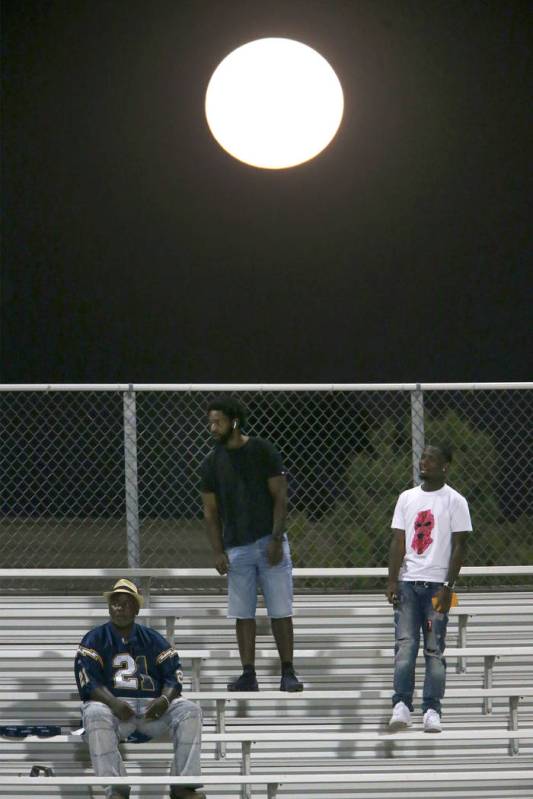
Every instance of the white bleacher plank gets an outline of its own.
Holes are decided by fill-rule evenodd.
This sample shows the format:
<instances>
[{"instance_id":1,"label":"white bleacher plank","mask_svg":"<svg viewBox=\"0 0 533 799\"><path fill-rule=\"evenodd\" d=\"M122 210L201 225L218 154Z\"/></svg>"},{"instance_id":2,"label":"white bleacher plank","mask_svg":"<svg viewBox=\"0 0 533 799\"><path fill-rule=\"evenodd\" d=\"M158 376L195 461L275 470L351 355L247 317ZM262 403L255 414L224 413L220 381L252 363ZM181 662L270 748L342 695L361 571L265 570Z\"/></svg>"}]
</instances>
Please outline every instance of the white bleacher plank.
<instances>
[{"instance_id":1,"label":"white bleacher plank","mask_svg":"<svg viewBox=\"0 0 533 799\"><path fill-rule=\"evenodd\" d=\"M362 617L386 617L388 624L393 617L393 608L384 601L383 607L369 606L352 606L332 608L328 606L307 604L301 607L295 606L293 615L302 619L309 618L315 620L319 617L343 617L347 619ZM227 619L226 600L223 605L208 607L196 604L154 607L141 609L138 618L158 619L163 618L217 618ZM31 608L31 619L49 618L54 619L109 619L108 607L96 608L70 608L64 605L59 608L43 608L39 602L39 607ZM489 605L461 605L450 608L449 614L450 618L466 615L470 616L481 615L500 617L507 612L531 619L533 601L529 607L521 604L516 606ZM2 607L2 619L28 619L28 608L15 607L11 608ZM267 608L257 608L257 616L268 618Z\"/></svg>"},{"instance_id":2,"label":"white bleacher plank","mask_svg":"<svg viewBox=\"0 0 533 799\"><path fill-rule=\"evenodd\" d=\"M464 782L485 782L489 780L499 779L507 781L531 780L533 785L533 769L513 770L509 769L491 770L480 771L449 771L413 772L407 775L403 772L382 773L366 772L358 772L338 774L332 773L325 775L312 774L308 777L304 774L278 773L239 775L203 775L196 780L207 785L231 784L240 785L244 783L252 785L267 784L291 784L307 782L340 783L353 784L383 782L452 782L456 780ZM0 783L8 785L46 786L52 783L59 785L107 785L109 778L92 776L74 777L21 777L13 775L0 775ZM128 775L128 777L113 777L113 784L118 785L184 785L191 784L192 776L186 777L144 776Z\"/></svg>"},{"instance_id":3,"label":"white bleacher plank","mask_svg":"<svg viewBox=\"0 0 533 799\"><path fill-rule=\"evenodd\" d=\"M430 793L433 799L499 799L526 796L525 780L512 778L506 786L495 774L523 770L533 752L533 610L533 592L468 592L450 615L448 642L467 613L469 646L447 647L447 660L471 657L468 675L448 672L443 734L429 735L421 731L421 714L417 714L413 729L393 735L386 730L392 691L393 645L392 610L382 594L317 594L295 595L296 661L307 688L300 695L278 692L278 655L271 638L261 635L266 626L266 611L260 607L258 622L258 672L262 691L252 694L227 693L224 682L238 664L233 622L226 619L226 595L151 593L151 607L139 617L165 633L172 619L178 650L189 671L191 656L201 654L204 691L185 691L186 698L203 703L205 724L202 767L207 776L230 776L241 767L243 741L251 743L253 772L292 774L297 778L279 791L279 799L425 799ZM0 614L4 622L0 643L0 716L12 723L59 723L65 733L79 723L79 703L71 668L79 634L109 618L101 595L0 595ZM49 762L61 775L84 776L90 781L76 787L83 791L91 781L88 746L70 734L52 738L0 739L0 799L28 799L23 785L3 785L1 778L6 772L27 773L33 762ZM164 774L172 745L153 741L144 745L124 744L123 749L133 789L132 799L141 795L135 777ZM67 799L88 794L74 793L75 784L69 779L68 785L40 787L31 795ZM409 783L408 776L412 771L445 772L450 781ZM230 782L208 790L209 799L234 799L241 792ZM485 657L498 659L493 675L502 684L482 689ZM467 771L494 772L480 783L459 781ZM143 786L142 796L162 799L164 784ZM356 796L352 784L331 782L331 775L346 775L357 782ZM496 704L492 715L481 714L481 702L489 699ZM258 783L253 796L264 799L267 785ZM363 790L361 778L368 771L377 775ZM226 706L225 720L217 722L217 706ZM395 782L384 781L382 776L394 772L402 776ZM226 757L220 761L218 747L226 746ZM514 741L521 752L509 758ZM29 666L24 657L43 658ZM511 716L511 701L520 713ZM16 650L18 657L2 657Z\"/></svg>"},{"instance_id":4,"label":"white bleacher plank","mask_svg":"<svg viewBox=\"0 0 533 799\"><path fill-rule=\"evenodd\" d=\"M240 743L244 741L259 742L277 742L281 741L316 742L331 741L390 742L421 741L429 743L437 740L441 743L450 740L469 740L474 737L478 740L516 739L533 740L533 728L516 730L498 729L469 729L459 730L444 730L440 733L433 735L420 731L407 730L400 733L391 733L386 730L378 732L331 732L323 730L319 732L307 732L302 730L267 732L256 731L215 733L204 733L202 739L204 743ZM40 744L44 742L67 743L86 746L86 742L78 734L57 735L53 739L34 736L28 736L23 740L29 744ZM4 742L17 739L4 739Z\"/></svg>"},{"instance_id":5,"label":"white bleacher plank","mask_svg":"<svg viewBox=\"0 0 533 799\"><path fill-rule=\"evenodd\" d=\"M226 580L213 568L184 568L180 569L162 568L119 568L100 569L12 569L0 568L0 578L7 578L16 580L29 578L60 579L79 578L84 579L129 577L165 579L171 578L182 579L204 579ZM293 577L297 579L302 578L337 579L367 577L387 577L388 571L387 567L350 567L346 568L293 568ZM476 567L462 566L461 577L470 576L533 576L533 565L519 565L517 566L486 566Z\"/></svg>"},{"instance_id":6,"label":"white bleacher plank","mask_svg":"<svg viewBox=\"0 0 533 799\"><path fill-rule=\"evenodd\" d=\"M392 689L333 690L305 690L301 692L290 693L277 690L253 692L203 691L192 691L184 693L184 697L193 701L221 700L254 702L273 701L307 703L317 700L357 700L365 698L370 699L390 699ZM471 687L465 688L446 688L446 698L493 697L507 697L512 696L533 697L533 686L500 686L489 689ZM80 702L77 691L52 690L34 691L11 691L0 688L0 702L10 699L18 701L73 701ZM415 689L414 698L421 698L423 692L419 689Z\"/></svg>"},{"instance_id":7,"label":"white bleacher plank","mask_svg":"<svg viewBox=\"0 0 533 799\"><path fill-rule=\"evenodd\" d=\"M356 647L348 641L345 647L341 641L336 648L299 649L294 651L294 659L330 659L334 653L342 658L364 657L369 658L393 658L393 649L363 645ZM7 648L0 648L0 659L12 660L32 658L38 668L38 661L63 660L71 660L75 656L76 646L55 648L51 650L26 646L16 646ZM501 657L533 657L533 645L525 646L489 646L455 647L446 648L446 658L465 656L472 658L480 658L488 656ZM213 658L235 660L240 659L238 649L194 649L180 646L179 653L182 659L201 659L205 660ZM279 660L278 650L257 648L256 659Z\"/></svg>"}]
</instances>

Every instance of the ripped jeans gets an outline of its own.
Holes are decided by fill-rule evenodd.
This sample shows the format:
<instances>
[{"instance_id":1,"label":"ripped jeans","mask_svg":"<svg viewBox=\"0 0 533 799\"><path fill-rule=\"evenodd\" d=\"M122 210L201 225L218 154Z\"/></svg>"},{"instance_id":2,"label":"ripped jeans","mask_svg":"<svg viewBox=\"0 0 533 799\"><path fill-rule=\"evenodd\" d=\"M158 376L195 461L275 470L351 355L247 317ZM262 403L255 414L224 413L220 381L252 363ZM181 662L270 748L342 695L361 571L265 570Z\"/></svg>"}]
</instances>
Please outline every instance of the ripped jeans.
<instances>
[{"instance_id":1,"label":"ripped jeans","mask_svg":"<svg viewBox=\"0 0 533 799\"><path fill-rule=\"evenodd\" d=\"M98 776L127 776L118 743L136 730L154 739L170 737L173 743L174 755L170 771L171 775L198 775L200 771L201 730L202 720L200 707L194 703L180 697L172 701L167 711L157 720L145 721L143 717L145 707L150 701L146 699L132 699L127 702L139 713L129 721L121 722L111 711L107 705L96 701L85 702L82 707L83 725L85 729L84 739L88 742L94 772ZM128 798L130 792L128 788L111 785L105 788L106 797L114 793ZM196 783L190 787L198 787Z\"/></svg>"},{"instance_id":2,"label":"ripped jeans","mask_svg":"<svg viewBox=\"0 0 533 799\"><path fill-rule=\"evenodd\" d=\"M430 707L441 714L441 700L444 696L446 675L446 662L444 657L445 641L448 615L436 612L432 605L432 597L442 588L442 583L416 581L416 582L400 581L398 590L399 602L394 614L395 626L395 657L393 706L401 700L413 711L412 701L415 682L415 668L420 642L420 630L423 634L425 666L422 709L424 714Z\"/></svg>"}]
</instances>

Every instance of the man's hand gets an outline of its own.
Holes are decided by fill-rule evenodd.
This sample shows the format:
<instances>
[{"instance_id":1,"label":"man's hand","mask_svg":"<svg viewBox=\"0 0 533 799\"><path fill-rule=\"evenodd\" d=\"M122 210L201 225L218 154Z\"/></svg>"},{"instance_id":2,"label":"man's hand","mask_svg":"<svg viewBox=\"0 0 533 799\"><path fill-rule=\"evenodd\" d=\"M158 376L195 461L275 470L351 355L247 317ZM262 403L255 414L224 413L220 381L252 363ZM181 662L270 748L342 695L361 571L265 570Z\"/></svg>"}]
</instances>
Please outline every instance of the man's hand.
<instances>
[{"instance_id":1,"label":"man's hand","mask_svg":"<svg viewBox=\"0 0 533 799\"><path fill-rule=\"evenodd\" d=\"M170 705L166 698L160 696L153 700L147 707L144 716L145 720L150 721L159 719L166 711Z\"/></svg>"},{"instance_id":2,"label":"man's hand","mask_svg":"<svg viewBox=\"0 0 533 799\"><path fill-rule=\"evenodd\" d=\"M215 567L219 574L223 575L228 572L229 564L228 558L226 552L219 552L215 557Z\"/></svg>"},{"instance_id":3,"label":"man's hand","mask_svg":"<svg viewBox=\"0 0 533 799\"><path fill-rule=\"evenodd\" d=\"M283 539L279 539L272 537L268 544L267 551L267 556L269 564L272 566L278 565L281 561L283 557Z\"/></svg>"},{"instance_id":4,"label":"man's hand","mask_svg":"<svg viewBox=\"0 0 533 799\"><path fill-rule=\"evenodd\" d=\"M389 603L393 605L393 607L397 607L399 599L398 594L398 585L397 581L389 581L386 592L386 595Z\"/></svg>"},{"instance_id":5,"label":"man's hand","mask_svg":"<svg viewBox=\"0 0 533 799\"><path fill-rule=\"evenodd\" d=\"M116 698L111 707L113 714L121 721L125 722L134 716L135 716L135 712L129 704L124 701L120 699Z\"/></svg>"},{"instance_id":6,"label":"man's hand","mask_svg":"<svg viewBox=\"0 0 533 799\"><path fill-rule=\"evenodd\" d=\"M440 613L447 614L451 606L453 593L452 589L444 585L432 599L432 603L435 610Z\"/></svg>"}]
</instances>

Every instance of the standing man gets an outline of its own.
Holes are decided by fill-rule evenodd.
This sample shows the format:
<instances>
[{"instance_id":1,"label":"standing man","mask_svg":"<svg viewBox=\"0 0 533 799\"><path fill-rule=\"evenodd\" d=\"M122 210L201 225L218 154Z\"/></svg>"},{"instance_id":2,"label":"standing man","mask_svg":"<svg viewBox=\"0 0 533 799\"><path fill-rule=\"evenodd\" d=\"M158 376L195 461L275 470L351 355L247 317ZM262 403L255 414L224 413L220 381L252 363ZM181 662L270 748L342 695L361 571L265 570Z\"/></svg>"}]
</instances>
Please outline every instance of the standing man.
<instances>
[{"instance_id":1,"label":"standing man","mask_svg":"<svg viewBox=\"0 0 533 799\"><path fill-rule=\"evenodd\" d=\"M451 450L443 446L426 446L421 455L420 468L421 485L401 493L397 502L392 522L392 539L389 556L389 575L387 596L395 611L395 658L393 712L389 724L391 731L410 727L416 663L422 629L426 665L422 707L424 732L437 733L441 731L441 701L445 690L446 662L444 656L446 630L454 585L464 560L467 534L472 528L467 499L445 483L452 458Z\"/></svg>"},{"instance_id":2,"label":"standing man","mask_svg":"<svg viewBox=\"0 0 533 799\"><path fill-rule=\"evenodd\" d=\"M82 703L83 724L96 776L126 776L126 771L118 748L119 742L135 732L150 738L171 737L174 751L171 775L200 775L201 711L197 705L181 697L183 675L177 651L156 631L134 622L142 603L142 597L134 583L122 578L104 596L108 601L110 621L87 632L79 646L75 660L75 675ZM191 787L171 786L170 799L205 799L205 794ZM106 789L106 799L123 799L129 797L130 787L108 785Z\"/></svg>"},{"instance_id":3,"label":"standing man","mask_svg":"<svg viewBox=\"0 0 533 799\"><path fill-rule=\"evenodd\" d=\"M201 487L204 515L215 558L215 566L220 574L228 574L228 618L236 618L236 632L243 673L227 685L230 691L259 691L255 668L255 655L257 587L261 586L281 662L280 691L303 691L303 685L298 679L293 668L292 579L292 564L285 528L287 509L287 485L280 455L268 441L241 433L246 421L246 413L242 405L233 397L222 397L211 402L208 407L208 420L215 447L205 460L202 468Z\"/></svg>"}]
</instances>

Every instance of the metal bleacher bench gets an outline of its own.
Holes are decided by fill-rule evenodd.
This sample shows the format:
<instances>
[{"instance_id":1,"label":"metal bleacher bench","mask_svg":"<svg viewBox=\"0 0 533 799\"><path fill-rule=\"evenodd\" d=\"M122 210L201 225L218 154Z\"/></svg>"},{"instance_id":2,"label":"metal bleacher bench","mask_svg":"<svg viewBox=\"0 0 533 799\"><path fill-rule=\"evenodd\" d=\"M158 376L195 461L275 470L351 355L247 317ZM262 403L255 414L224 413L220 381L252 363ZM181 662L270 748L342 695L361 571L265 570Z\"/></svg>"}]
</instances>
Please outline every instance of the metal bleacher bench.
<instances>
[{"instance_id":1,"label":"metal bleacher bench","mask_svg":"<svg viewBox=\"0 0 533 799\"><path fill-rule=\"evenodd\" d=\"M8 647L0 646L0 672L7 669L18 672L23 668L31 668L31 660L38 666L41 676L49 670L63 671L66 663L71 670L75 652L75 647L47 649L36 649L30 646ZM492 688L494 666L495 660L503 658L533 658L533 646L505 646L489 645L484 647L446 648L446 659L462 657L483 658L484 666L483 688ZM329 661L334 658L336 664L343 663L349 666L350 662L359 659L367 659L370 663L384 659L391 662L394 650L390 648L358 647L343 647L339 645L338 648L316 649L294 649L294 662L301 662L307 659ZM186 663L191 662L193 690L199 691L201 686L201 671L203 663L210 660L239 661L239 652L235 649L190 649L180 648L180 659ZM263 661L276 664L280 659L276 650L257 648L256 653L256 662ZM419 652L419 660L423 656Z\"/></svg>"},{"instance_id":2,"label":"metal bleacher bench","mask_svg":"<svg viewBox=\"0 0 533 799\"><path fill-rule=\"evenodd\" d=\"M139 620L164 619L166 637L174 646L177 634L176 623L185 618L197 621L198 619L226 620L226 610L219 602L196 604L181 604L177 607L148 608L141 610ZM336 628L330 635L346 636L354 619L367 619L372 622L378 619L385 619L391 625L393 612L390 606L383 604L383 606L336 607L334 611ZM322 618L328 625L333 611L330 603L316 601L302 606L295 605L293 615L301 627L305 627L306 636L314 637L324 636ZM457 648L467 647L467 629L469 619L473 617L498 617L502 612L502 605L490 604L478 605L466 604L450 608L449 615L451 619L457 619L458 626L457 637ZM31 607L31 619L37 621L41 619L60 620L91 619L95 625L104 622L108 616L106 608L94 609L70 608L64 606L60 608ZM8 620L28 622L28 608L3 606L1 610L4 626ZM505 605L503 611L510 611L515 618L531 618L532 608L527 606ZM266 608L258 607L257 618L267 618ZM181 642L189 636L190 630L180 630L179 635ZM461 671L465 670L466 664L462 657L459 662ZM306 627L306 623L312 625L310 629Z\"/></svg>"},{"instance_id":3,"label":"metal bleacher bench","mask_svg":"<svg viewBox=\"0 0 533 799\"><path fill-rule=\"evenodd\" d=\"M236 692L216 691L187 692L185 698L202 703L216 702L215 729L218 736L205 739L216 743L216 758L226 756L226 742L238 740L227 736L226 711L228 703L250 704L278 703L282 705L309 706L324 701L330 702L341 700L347 707L356 706L361 699L390 699L390 689L371 690L360 690L320 691L314 690L293 694L277 691L264 691L252 694ZM489 737L509 739L509 753L518 754L520 737L530 738L531 730L525 730L524 737L518 723L519 699L533 699L533 686L519 688L504 686L490 689L480 688L460 688L448 689L446 698L465 699L481 698L484 702L487 698L505 698L510 705L506 729L489 729ZM42 712L47 706L60 704L63 709L70 708L75 714L79 708L79 699L75 691L14 691L2 689L0 693L0 704L8 703L31 702L35 708L34 712ZM43 743L47 741L59 743L78 743L80 739L76 732L65 727L65 734L49 739L27 736L26 742ZM385 733L372 734L368 732L360 734L360 740L375 741L391 740L385 728ZM444 732L443 741L460 737L462 730L449 735ZM416 730L409 736L403 735L401 740L418 740ZM415 690L415 699L420 700L422 691ZM315 740L327 740L322 735ZM471 737L471 731L467 731L466 738ZM260 736L256 740L269 740ZM421 740L427 740L423 735Z\"/></svg>"},{"instance_id":4,"label":"metal bleacher bench","mask_svg":"<svg viewBox=\"0 0 533 799\"><path fill-rule=\"evenodd\" d=\"M267 787L267 799L275 799L280 786L300 786L307 792L300 795L309 799L317 795L313 791L317 784L322 785L328 790L329 796L340 795L335 788L345 786L352 793L341 793L347 797L361 796L362 789L369 786L374 789L376 785L403 783L406 787L423 785L428 790L442 782L445 786L458 782L467 788L469 796L482 796L472 792L471 786L484 786L488 783L493 787L499 784L512 784L513 794L517 796L520 783L528 790L533 783L533 768L516 771L501 769L486 769L481 770L462 770L402 772L380 773L372 772L332 773L277 773L237 775L202 775L201 780L205 786L241 786L245 788L258 785ZM33 791L41 787L47 788L51 785L80 786L106 785L107 779L90 776L38 778L9 776L1 778L3 784L11 786L15 789L29 787ZM114 778L114 785L163 786L187 784L191 778L155 776L130 776L126 778Z\"/></svg>"},{"instance_id":5,"label":"metal bleacher bench","mask_svg":"<svg viewBox=\"0 0 533 799\"><path fill-rule=\"evenodd\" d=\"M200 577L198 570L93 570L93 577L139 576L147 601L139 620L156 627L176 646L190 676L185 685L185 696L201 703L204 710L203 777L209 797L250 797L253 786L266 797L285 796L359 799L414 795L422 789L434 797L448 795L465 799L458 786L468 782L468 799L533 796L533 771L527 765L533 751L533 592L465 594L451 612L446 659L455 662L456 671L449 670L444 731L438 735L423 734L418 717L410 731L391 735L385 727L390 708L393 649L392 610L382 595L295 594L295 661L307 688L299 695L270 690L278 681L278 660L263 608L258 611L257 667L262 691L251 694L229 693L221 688L239 666L233 623L226 619L224 595L155 594L151 581L160 577ZM74 732L79 725L79 701L74 682L73 663L77 643L87 630L109 618L101 594L70 596L0 594L0 718L6 723L57 723L63 734L50 738L0 739L0 797L15 797L40 796L82 797L90 786L106 784L92 776L86 744ZM123 745L131 784L160 799L171 781L162 765L170 758L170 744L157 742ZM63 775L40 778L20 776L31 762L58 762ZM302 576L374 576L381 570L324 570L295 570L295 577ZM78 570L47 570L43 578L81 576ZM533 575L533 567L520 568L519 574Z\"/></svg>"}]
</instances>

